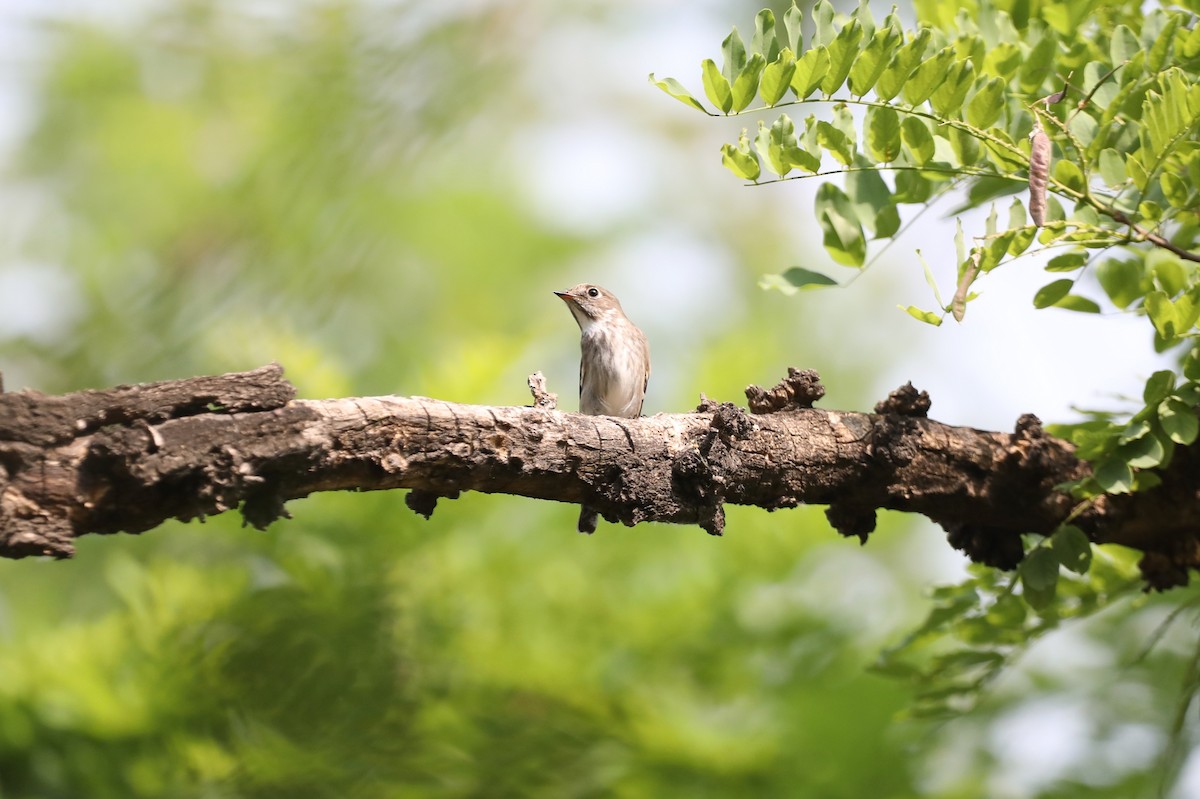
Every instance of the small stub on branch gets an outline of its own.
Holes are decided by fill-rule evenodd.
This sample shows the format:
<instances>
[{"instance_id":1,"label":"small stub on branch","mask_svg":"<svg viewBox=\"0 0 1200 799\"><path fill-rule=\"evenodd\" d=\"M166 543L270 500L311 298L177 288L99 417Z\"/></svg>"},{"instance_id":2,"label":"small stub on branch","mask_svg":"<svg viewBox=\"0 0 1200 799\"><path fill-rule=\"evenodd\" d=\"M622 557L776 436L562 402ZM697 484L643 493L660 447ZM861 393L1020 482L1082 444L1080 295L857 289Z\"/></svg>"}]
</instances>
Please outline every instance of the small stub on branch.
<instances>
[{"instance_id":1,"label":"small stub on branch","mask_svg":"<svg viewBox=\"0 0 1200 799\"><path fill-rule=\"evenodd\" d=\"M1031 439L1044 437L1045 433L1040 420L1037 416L1031 413L1027 413L1020 416L1016 422L1014 431L1017 436Z\"/></svg>"},{"instance_id":2,"label":"small stub on branch","mask_svg":"<svg viewBox=\"0 0 1200 799\"><path fill-rule=\"evenodd\" d=\"M527 382L530 389L534 402L534 407L546 410L554 410L557 406L557 394L548 391L546 385L546 380L543 374L539 371L530 375Z\"/></svg>"},{"instance_id":3,"label":"small stub on branch","mask_svg":"<svg viewBox=\"0 0 1200 799\"><path fill-rule=\"evenodd\" d=\"M874 410L876 414L894 414L913 417L926 418L931 407L931 400L927 392L916 390L910 381L906 384L890 392L887 398L876 404Z\"/></svg>"},{"instance_id":4,"label":"small stub on branch","mask_svg":"<svg viewBox=\"0 0 1200 799\"><path fill-rule=\"evenodd\" d=\"M439 498L437 494L417 489L413 489L405 496L405 503L412 511L428 520L430 519L436 507Z\"/></svg>"},{"instance_id":5,"label":"small stub on branch","mask_svg":"<svg viewBox=\"0 0 1200 799\"><path fill-rule=\"evenodd\" d=\"M825 514L831 526L841 535L845 537L857 537L861 544L866 544L869 536L876 528L876 513L874 508L869 506L856 506L850 503L833 503L826 509Z\"/></svg>"},{"instance_id":6,"label":"small stub on branch","mask_svg":"<svg viewBox=\"0 0 1200 799\"><path fill-rule=\"evenodd\" d=\"M1024 557L1024 552L1020 535L1009 530L976 524L959 523L951 525L942 525L947 532L947 539L951 546L963 552L974 562L1002 570L1009 571L1016 568Z\"/></svg>"},{"instance_id":7,"label":"small stub on branch","mask_svg":"<svg viewBox=\"0 0 1200 799\"><path fill-rule=\"evenodd\" d=\"M741 440L748 439L757 427L747 414L732 402L716 403L712 410L714 415L710 427L723 440L728 441L732 439Z\"/></svg>"},{"instance_id":8,"label":"small stub on branch","mask_svg":"<svg viewBox=\"0 0 1200 799\"><path fill-rule=\"evenodd\" d=\"M751 413L764 414L790 410L809 409L825 395L825 390L820 381L819 374L814 370L800 370L789 366L787 377L767 391L756 385L748 386L745 391Z\"/></svg>"},{"instance_id":9,"label":"small stub on branch","mask_svg":"<svg viewBox=\"0 0 1200 799\"><path fill-rule=\"evenodd\" d=\"M1186 586L1190 582L1187 568L1176 563L1172 559L1161 553L1149 552L1143 555L1138 565L1147 583L1146 590L1165 591L1173 588Z\"/></svg>"}]
</instances>

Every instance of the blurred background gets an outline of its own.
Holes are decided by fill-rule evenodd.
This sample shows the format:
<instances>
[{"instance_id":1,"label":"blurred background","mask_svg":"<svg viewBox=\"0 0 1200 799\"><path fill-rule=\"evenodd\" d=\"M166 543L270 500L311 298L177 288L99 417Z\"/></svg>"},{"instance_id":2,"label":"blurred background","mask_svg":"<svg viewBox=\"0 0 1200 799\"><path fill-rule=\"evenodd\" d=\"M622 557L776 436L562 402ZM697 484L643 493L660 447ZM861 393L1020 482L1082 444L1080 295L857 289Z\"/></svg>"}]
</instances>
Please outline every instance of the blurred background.
<instances>
[{"instance_id":1,"label":"blurred background","mask_svg":"<svg viewBox=\"0 0 1200 799\"><path fill-rule=\"evenodd\" d=\"M527 374L542 369L565 409L574 409L579 331L552 291L586 280L610 287L651 340L655 363L645 412L687 412L705 395L738 402L747 383L773 384L792 366L818 369L829 392L822 406L864 411L905 380L931 392L935 419L1006 430L1021 412L1069 422L1073 405L1117 406L1157 367L1144 322L1032 310L1029 297L1047 279L1034 261L992 274L963 324L934 329L912 321L896 305L934 306L913 251L920 247L951 294L954 223L935 209L846 289L786 296L756 287L760 276L799 264L849 278L825 256L811 211L815 181L746 189L720 166L718 148L753 120L706 120L646 83L651 70L699 89L699 60L716 54L731 24L747 29L762 2L482 0L460 3L349 0L132 2L6 0L0 7L0 355L6 388L54 392L247 369L278 360L303 398L412 393L466 403L528 405ZM605 525L590 539L573 533L576 508L503 496L464 495L422 521L394 493L317 496L288 505L294 517L262 533L243 528L235 514L131 537L84 537L74 562L0 562L0 797L891 796L969 797L1195 795L1200 783L1184 689L1195 630L1167 636L1147 659L1136 657L1162 619L1190 595L1124 604L1038 644L971 714L938 724L905 718L907 687L867 672L876 655L924 618L929 586L963 577L964 562L924 520L885 515L867 547L836 537L818 507L771 514L731 507L724 539L687 527ZM1159 786L1165 757L1185 764L1180 777Z\"/></svg>"}]
</instances>

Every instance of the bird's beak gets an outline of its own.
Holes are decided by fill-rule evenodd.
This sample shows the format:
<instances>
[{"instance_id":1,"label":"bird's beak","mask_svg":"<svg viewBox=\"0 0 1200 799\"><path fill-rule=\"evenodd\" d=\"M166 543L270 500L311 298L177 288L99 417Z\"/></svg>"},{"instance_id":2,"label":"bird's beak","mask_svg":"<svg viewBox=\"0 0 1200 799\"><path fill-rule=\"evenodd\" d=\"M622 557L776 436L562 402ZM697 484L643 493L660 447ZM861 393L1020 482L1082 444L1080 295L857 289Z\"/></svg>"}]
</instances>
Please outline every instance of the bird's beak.
<instances>
[{"instance_id":1,"label":"bird's beak","mask_svg":"<svg viewBox=\"0 0 1200 799\"><path fill-rule=\"evenodd\" d=\"M571 301L572 297L569 292L565 291L554 291L553 293L561 299L565 301Z\"/></svg>"}]
</instances>

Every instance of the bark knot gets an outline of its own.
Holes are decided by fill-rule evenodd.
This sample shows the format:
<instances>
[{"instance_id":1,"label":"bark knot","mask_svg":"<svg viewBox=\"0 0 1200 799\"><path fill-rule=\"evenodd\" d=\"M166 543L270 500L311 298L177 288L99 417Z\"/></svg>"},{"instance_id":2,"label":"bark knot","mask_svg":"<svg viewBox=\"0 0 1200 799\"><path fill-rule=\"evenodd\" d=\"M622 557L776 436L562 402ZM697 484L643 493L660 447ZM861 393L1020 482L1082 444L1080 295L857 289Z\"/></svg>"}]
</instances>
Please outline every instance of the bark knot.
<instances>
[{"instance_id":1,"label":"bark knot","mask_svg":"<svg viewBox=\"0 0 1200 799\"><path fill-rule=\"evenodd\" d=\"M768 390L755 385L748 386L745 391L751 414L765 414L792 410L812 408L815 403L825 395L825 389L820 381L819 374L814 370L800 370L789 366L787 377Z\"/></svg>"},{"instance_id":2,"label":"bark knot","mask_svg":"<svg viewBox=\"0 0 1200 799\"><path fill-rule=\"evenodd\" d=\"M877 403L874 409L876 414L894 414L913 417L926 418L931 407L931 400L927 392L917 390L910 381L906 384L890 392L887 398Z\"/></svg>"},{"instance_id":3,"label":"bark knot","mask_svg":"<svg viewBox=\"0 0 1200 799\"><path fill-rule=\"evenodd\" d=\"M703 397L697 412L712 412L712 418L702 440L681 452L672 463L672 480L675 493L694 507L699 526L711 535L722 535L725 523L724 503L728 476L739 468L739 459L732 442L749 438L758 428L746 412L732 403L718 403Z\"/></svg>"}]
</instances>

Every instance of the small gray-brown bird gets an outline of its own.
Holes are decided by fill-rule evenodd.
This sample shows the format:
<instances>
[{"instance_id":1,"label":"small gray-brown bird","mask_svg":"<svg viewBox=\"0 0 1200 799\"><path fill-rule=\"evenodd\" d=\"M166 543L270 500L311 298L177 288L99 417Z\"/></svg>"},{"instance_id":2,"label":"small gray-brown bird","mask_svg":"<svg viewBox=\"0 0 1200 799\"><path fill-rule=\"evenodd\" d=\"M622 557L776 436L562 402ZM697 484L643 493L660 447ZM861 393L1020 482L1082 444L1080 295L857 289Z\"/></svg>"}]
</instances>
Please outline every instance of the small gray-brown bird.
<instances>
[{"instance_id":1,"label":"small gray-brown bird","mask_svg":"<svg viewBox=\"0 0 1200 799\"><path fill-rule=\"evenodd\" d=\"M618 299L610 291L598 286L584 283L565 291L553 292L567 304L581 331L581 354L579 388L579 411L585 414L635 418L640 415L650 372L650 357L648 343L643 333L626 316ZM594 510L583 505L578 522L578 532L590 534L595 531L599 517Z\"/></svg>"}]
</instances>

